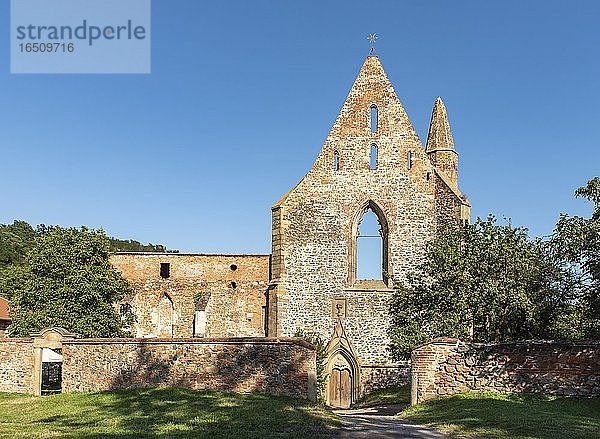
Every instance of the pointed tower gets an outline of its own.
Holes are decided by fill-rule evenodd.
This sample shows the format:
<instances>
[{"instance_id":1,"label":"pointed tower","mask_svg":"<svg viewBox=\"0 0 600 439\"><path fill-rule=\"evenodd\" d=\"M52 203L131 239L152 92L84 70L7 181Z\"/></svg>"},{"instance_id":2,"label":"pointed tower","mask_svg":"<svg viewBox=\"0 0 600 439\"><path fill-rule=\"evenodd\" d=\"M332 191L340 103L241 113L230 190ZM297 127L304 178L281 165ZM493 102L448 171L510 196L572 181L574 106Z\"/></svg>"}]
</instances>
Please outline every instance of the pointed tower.
<instances>
[{"instance_id":1,"label":"pointed tower","mask_svg":"<svg viewBox=\"0 0 600 439\"><path fill-rule=\"evenodd\" d=\"M454 147L454 143L452 135L445 105L439 96L435 102L432 114L427 141L426 151L433 165L446 176L448 180L454 187L458 188L458 155Z\"/></svg>"}]
</instances>

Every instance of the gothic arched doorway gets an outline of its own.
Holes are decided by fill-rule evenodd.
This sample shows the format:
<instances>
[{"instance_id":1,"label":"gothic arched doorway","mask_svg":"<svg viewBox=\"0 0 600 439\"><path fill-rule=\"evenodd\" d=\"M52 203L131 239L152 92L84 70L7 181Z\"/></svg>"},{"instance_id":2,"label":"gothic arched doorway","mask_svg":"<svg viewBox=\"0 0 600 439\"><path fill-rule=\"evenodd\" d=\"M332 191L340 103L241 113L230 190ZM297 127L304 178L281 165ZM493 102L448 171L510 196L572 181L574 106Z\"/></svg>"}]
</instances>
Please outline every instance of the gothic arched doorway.
<instances>
[{"instance_id":1,"label":"gothic arched doorway","mask_svg":"<svg viewBox=\"0 0 600 439\"><path fill-rule=\"evenodd\" d=\"M354 351L345 333L341 320L337 319L335 329L332 338L327 347L328 360L326 368L327 378L327 387L326 402L328 406L339 408L348 408L358 399L359 368Z\"/></svg>"},{"instance_id":2,"label":"gothic arched doorway","mask_svg":"<svg viewBox=\"0 0 600 439\"><path fill-rule=\"evenodd\" d=\"M332 407L343 408L349 408L352 402L353 386L353 375L352 368L347 360L340 353L334 357L330 369L328 382L327 397L328 405Z\"/></svg>"}]
</instances>

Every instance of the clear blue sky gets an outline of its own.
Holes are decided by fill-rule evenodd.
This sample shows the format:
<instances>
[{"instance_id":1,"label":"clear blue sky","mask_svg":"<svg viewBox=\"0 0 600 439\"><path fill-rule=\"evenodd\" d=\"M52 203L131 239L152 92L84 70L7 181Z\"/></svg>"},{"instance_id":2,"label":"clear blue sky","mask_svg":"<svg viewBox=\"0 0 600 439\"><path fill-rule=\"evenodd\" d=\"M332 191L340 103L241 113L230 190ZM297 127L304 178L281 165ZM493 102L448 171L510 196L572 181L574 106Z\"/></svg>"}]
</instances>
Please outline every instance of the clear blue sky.
<instances>
[{"instance_id":1,"label":"clear blue sky","mask_svg":"<svg viewBox=\"0 0 600 439\"><path fill-rule=\"evenodd\" d=\"M241 1L153 0L151 75L10 75L9 58L9 1L0 4L0 14L5 44L0 44L0 109L1 181L0 224L22 219L34 224L103 227L109 235L162 244L188 252L270 252L270 206L308 172L368 52L367 34L378 33L378 54L415 128L424 142L434 99L441 94L447 106L460 159L460 186L473 204L473 218L491 213L529 227L533 235L549 234L560 212L588 215L592 208L572 196L575 189L600 172L600 48L600 3L596 1L361 1Z\"/></svg>"}]
</instances>

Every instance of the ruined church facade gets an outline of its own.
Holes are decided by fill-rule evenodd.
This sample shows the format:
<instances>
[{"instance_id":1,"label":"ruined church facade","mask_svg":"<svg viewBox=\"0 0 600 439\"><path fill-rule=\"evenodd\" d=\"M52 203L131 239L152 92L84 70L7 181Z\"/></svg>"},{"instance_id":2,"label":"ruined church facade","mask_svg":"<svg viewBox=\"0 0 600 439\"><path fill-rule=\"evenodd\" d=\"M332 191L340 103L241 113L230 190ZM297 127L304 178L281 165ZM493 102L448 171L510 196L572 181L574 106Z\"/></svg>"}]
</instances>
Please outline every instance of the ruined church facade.
<instances>
[{"instance_id":1,"label":"ruined church facade","mask_svg":"<svg viewBox=\"0 0 600 439\"><path fill-rule=\"evenodd\" d=\"M137 337L235 337L246 336L289 337L304 333L317 334L327 345L326 373L327 377L326 398L329 405L347 407L366 391L406 380L406 366L393 361L388 348L390 343L388 306L395 281L401 281L426 258L426 246L442 223L468 221L470 205L458 188L458 159L444 105L440 98L435 102L426 147L422 145L377 56L367 57L329 134L312 168L303 179L272 207L272 251L270 255L117 254L112 257L113 264L131 283L135 292L121 306L122 311L131 311L137 317L131 329ZM362 279L357 270L361 221L367 211L376 215L380 238L380 268L374 278Z\"/></svg>"}]
</instances>

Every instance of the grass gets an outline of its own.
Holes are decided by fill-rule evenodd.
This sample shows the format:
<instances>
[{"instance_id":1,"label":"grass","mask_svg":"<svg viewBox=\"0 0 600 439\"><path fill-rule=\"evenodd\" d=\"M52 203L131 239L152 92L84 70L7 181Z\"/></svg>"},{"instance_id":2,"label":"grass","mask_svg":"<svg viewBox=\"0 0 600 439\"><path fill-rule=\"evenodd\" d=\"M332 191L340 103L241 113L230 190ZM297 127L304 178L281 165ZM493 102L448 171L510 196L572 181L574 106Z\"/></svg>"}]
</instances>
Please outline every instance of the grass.
<instances>
[{"instance_id":1,"label":"grass","mask_svg":"<svg viewBox=\"0 0 600 439\"><path fill-rule=\"evenodd\" d=\"M409 408L400 414L401 418L411 420L463 438L476 438L551 439L600 438L600 398L556 398L517 394L477 393L468 393L432 400Z\"/></svg>"},{"instance_id":2,"label":"grass","mask_svg":"<svg viewBox=\"0 0 600 439\"><path fill-rule=\"evenodd\" d=\"M274 397L262 395L246 395L212 392L197 392L190 389L164 389L125 390L87 394L81 393L36 397L14 394L0 394L0 438L160 438L312 438L327 437L338 424L336 417L331 412L306 401L283 397Z\"/></svg>"},{"instance_id":3,"label":"grass","mask_svg":"<svg viewBox=\"0 0 600 439\"><path fill-rule=\"evenodd\" d=\"M374 391L363 396L352 406L358 408L382 405L397 404L406 404L410 403L410 386L404 386L400 387L391 387Z\"/></svg>"}]
</instances>

